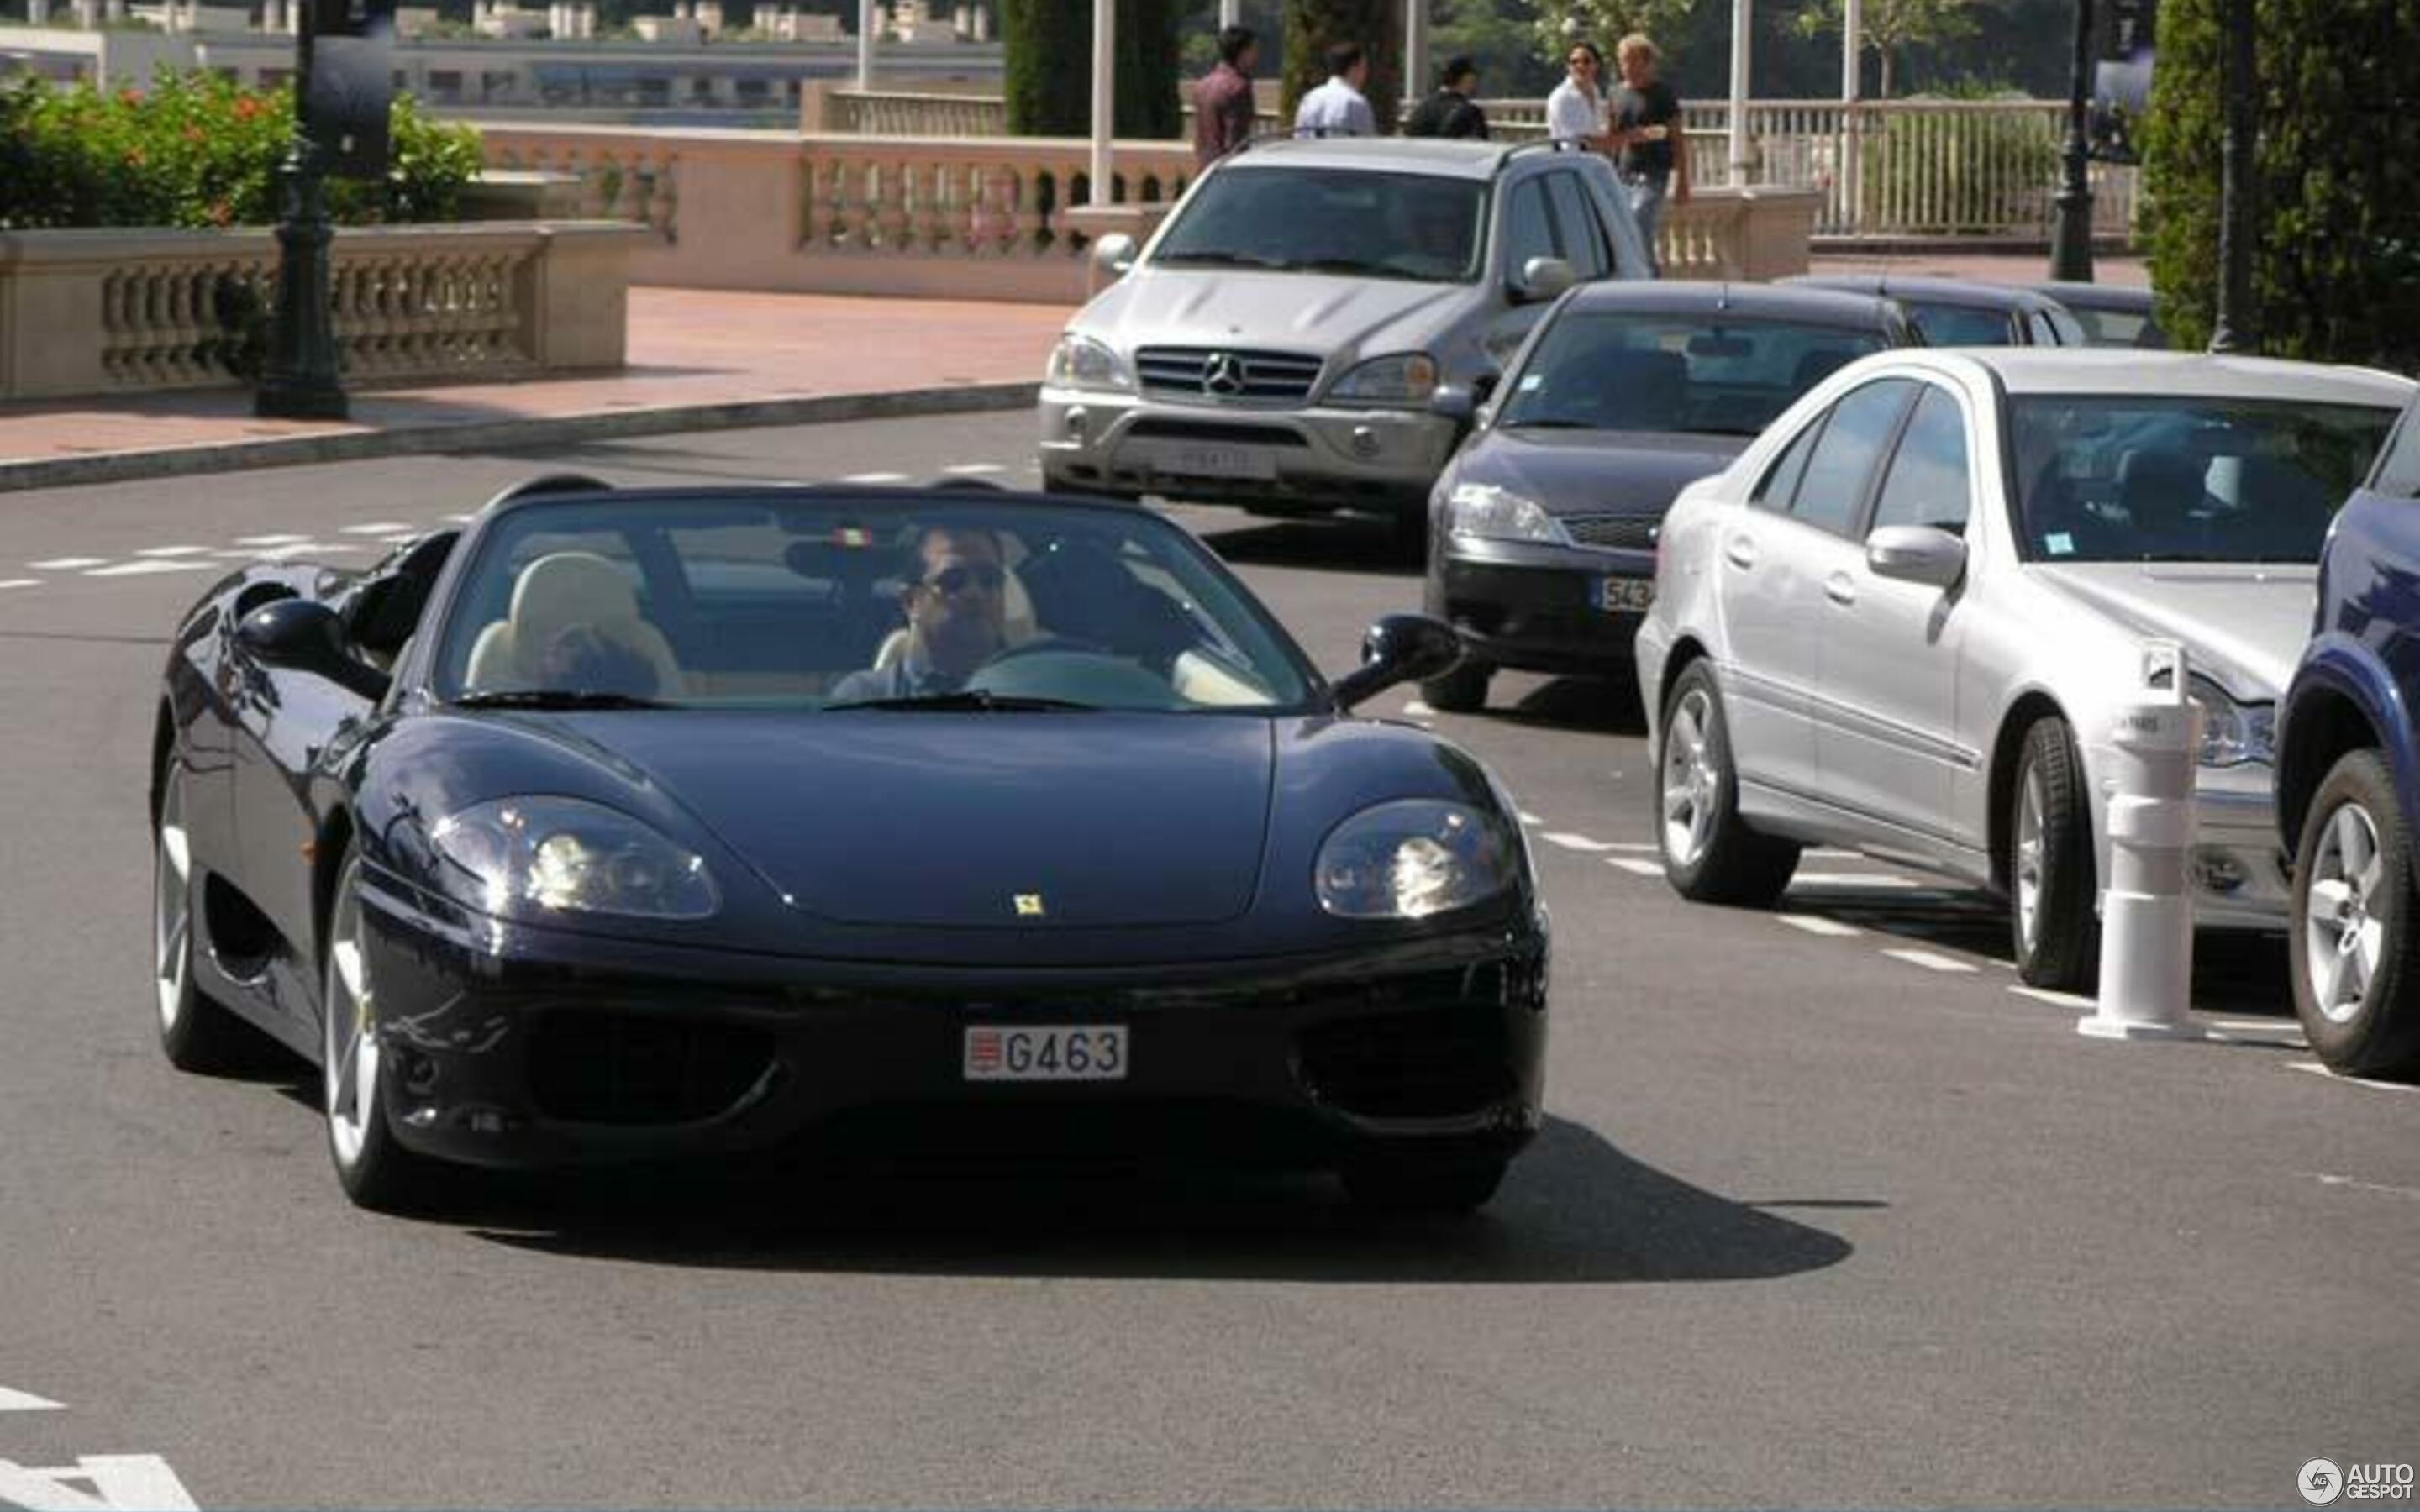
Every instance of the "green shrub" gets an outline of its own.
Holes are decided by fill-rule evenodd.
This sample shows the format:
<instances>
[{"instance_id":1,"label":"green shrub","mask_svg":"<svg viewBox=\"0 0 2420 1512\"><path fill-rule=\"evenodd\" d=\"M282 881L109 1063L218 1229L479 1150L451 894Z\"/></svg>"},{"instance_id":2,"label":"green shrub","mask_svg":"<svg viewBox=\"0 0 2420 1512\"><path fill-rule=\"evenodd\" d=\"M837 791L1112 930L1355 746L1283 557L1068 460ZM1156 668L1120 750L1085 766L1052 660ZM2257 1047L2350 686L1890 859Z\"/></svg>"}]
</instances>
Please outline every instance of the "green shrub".
<instances>
[{"instance_id":1,"label":"green shrub","mask_svg":"<svg viewBox=\"0 0 2420 1512\"><path fill-rule=\"evenodd\" d=\"M214 74L163 74L148 91L54 88L30 79L0 87L0 228L171 226L190 228L270 224L279 218L277 168L287 151L293 118L291 90L246 90ZM343 224L442 221L454 217L460 189L481 169L481 150L475 131L429 119L407 96L394 105L389 178L383 184L332 179L328 190L331 215Z\"/></svg>"},{"instance_id":2,"label":"green shrub","mask_svg":"<svg viewBox=\"0 0 2420 1512\"><path fill-rule=\"evenodd\" d=\"M2420 116L2412 106L2420 94L2420 0L2257 0L2257 68L2251 329L2258 348L2269 355L2371 363L2420 371ZM2142 126L2144 215L2162 323L2183 347L2203 346L2212 330L2218 285L2219 183L2223 122L2221 0L2164 0L2159 11L2154 94Z\"/></svg>"}]
</instances>

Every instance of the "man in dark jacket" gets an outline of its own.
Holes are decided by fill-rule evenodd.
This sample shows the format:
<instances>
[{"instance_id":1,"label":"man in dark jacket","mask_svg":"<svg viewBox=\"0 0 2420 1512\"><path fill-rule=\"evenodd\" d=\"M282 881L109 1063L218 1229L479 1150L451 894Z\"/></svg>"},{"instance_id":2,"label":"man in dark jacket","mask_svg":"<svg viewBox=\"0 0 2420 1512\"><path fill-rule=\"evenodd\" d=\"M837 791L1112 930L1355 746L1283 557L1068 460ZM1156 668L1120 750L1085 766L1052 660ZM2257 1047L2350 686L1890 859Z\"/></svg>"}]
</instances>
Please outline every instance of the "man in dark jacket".
<instances>
[{"instance_id":1,"label":"man in dark jacket","mask_svg":"<svg viewBox=\"0 0 2420 1512\"><path fill-rule=\"evenodd\" d=\"M1490 135L1483 112L1473 98L1477 85L1477 69L1468 56L1456 56L1448 61L1441 71L1439 88L1416 108L1404 129L1406 136L1485 139Z\"/></svg>"},{"instance_id":2,"label":"man in dark jacket","mask_svg":"<svg viewBox=\"0 0 2420 1512\"><path fill-rule=\"evenodd\" d=\"M1250 73L1257 61L1256 35L1248 27L1233 25L1224 28L1218 39L1221 62L1197 83L1194 93L1194 137L1197 162L1205 167L1252 136L1256 119L1256 105Z\"/></svg>"}]
</instances>

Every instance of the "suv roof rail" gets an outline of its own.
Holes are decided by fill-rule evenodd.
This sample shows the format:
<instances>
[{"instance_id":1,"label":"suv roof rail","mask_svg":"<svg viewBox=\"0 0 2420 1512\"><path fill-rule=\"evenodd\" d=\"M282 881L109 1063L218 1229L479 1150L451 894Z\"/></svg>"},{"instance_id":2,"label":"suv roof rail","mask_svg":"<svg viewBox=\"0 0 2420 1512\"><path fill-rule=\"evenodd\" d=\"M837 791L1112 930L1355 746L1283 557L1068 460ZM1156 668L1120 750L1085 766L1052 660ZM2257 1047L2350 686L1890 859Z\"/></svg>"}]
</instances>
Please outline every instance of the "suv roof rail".
<instances>
[{"instance_id":1,"label":"suv roof rail","mask_svg":"<svg viewBox=\"0 0 2420 1512\"><path fill-rule=\"evenodd\" d=\"M1583 152L1589 150L1584 144L1568 139L1541 138L1506 145L1497 158L1498 173L1516 157L1541 152Z\"/></svg>"}]
</instances>

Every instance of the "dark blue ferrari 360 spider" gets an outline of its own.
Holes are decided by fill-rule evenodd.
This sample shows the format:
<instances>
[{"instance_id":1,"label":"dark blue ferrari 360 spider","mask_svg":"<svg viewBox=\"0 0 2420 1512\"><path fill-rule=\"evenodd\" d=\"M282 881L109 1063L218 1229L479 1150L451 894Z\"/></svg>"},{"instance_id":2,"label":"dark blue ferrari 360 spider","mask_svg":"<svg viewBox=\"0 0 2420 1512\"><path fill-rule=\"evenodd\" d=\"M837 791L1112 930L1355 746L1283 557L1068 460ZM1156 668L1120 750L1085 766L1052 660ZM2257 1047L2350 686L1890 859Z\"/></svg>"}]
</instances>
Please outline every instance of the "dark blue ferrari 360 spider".
<instances>
[{"instance_id":1,"label":"dark blue ferrari 360 spider","mask_svg":"<svg viewBox=\"0 0 2420 1512\"><path fill-rule=\"evenodd\" d=\"M344 1189L365 1206L410 1206L457 1164L515 1166L940 1137L992 1155L1078 1148L1336 1167L1359 1201L1455 1211L1482 1204L1539 1122L1548 946L1528 854L1510 800L1477 760L1420 729L1349 717L1357 700L1451 665L1453 633L1412 615L1379 622L1357 670L1331 684L1209 551L1144 507L988 491L744 488L628 491L556 478L506 494L463 528L411 544L365 573L289 563L246 569L215 587L182 619L166 671L153 761L158 1009L167 1056L186 1069L221 1061L252 1026L322 1065L329 1142Z\"/></svg>"}]
</instances>

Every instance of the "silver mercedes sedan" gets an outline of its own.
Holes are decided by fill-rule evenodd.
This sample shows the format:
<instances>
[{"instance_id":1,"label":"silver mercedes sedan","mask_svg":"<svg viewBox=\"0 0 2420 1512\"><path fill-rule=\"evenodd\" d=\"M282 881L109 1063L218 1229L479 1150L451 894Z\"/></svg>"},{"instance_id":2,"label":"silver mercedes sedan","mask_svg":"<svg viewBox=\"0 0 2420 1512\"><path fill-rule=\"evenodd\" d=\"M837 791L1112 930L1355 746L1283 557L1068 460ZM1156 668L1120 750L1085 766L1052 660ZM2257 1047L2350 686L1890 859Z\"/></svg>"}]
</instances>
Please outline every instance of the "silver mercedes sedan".
<instances>
[{"instance_id":1,"label":"silver mercedes sedan","mask_svg":"<svg viewBox=\"0 0 2420 1512\"><path fill-rule=\"evenodd\" d=\"M1846 366L1784 413L1727 471L1685 488L1666 518L1653 607L1636 641L1659 776L1661 849L1669 881L1692 899L1763 906L1785 890L1804 844L1844 844L2009 896L2017 964L2030 984L2088 991L2097 964L2097 879L2106 874L2111 709L2139 692L2147 642L2180 641L2204 720L2191 874L2198 920L2222 927L2281 928L2288 887L2272 813L2273 710L2313 625L2315 565L2336 503L2358 483L2414 384L2380 372L2283 362L2149 352L1981 348L1894 350Z\"/></svg>"}]
</instances>

